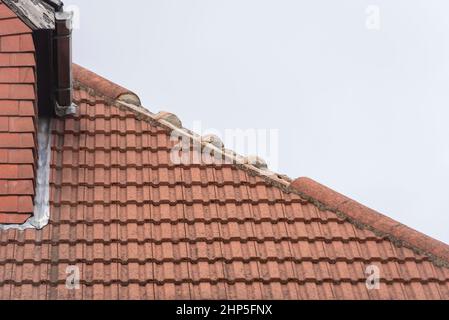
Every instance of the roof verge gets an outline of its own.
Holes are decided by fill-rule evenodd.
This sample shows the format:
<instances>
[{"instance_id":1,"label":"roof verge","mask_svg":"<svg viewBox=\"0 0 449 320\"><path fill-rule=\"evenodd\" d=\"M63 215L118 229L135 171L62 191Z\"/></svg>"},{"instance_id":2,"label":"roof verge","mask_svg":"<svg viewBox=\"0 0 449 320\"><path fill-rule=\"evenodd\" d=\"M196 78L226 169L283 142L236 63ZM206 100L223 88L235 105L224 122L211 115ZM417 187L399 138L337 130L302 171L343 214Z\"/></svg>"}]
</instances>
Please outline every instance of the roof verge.
<instances>
[{"instance_id":1,"label":"roof verge","mask_svg":"<svg viewBox=\"0 0 449 320\"><path fill-rule=\"evenodd\" d=\"M359 227L367 229L377 234L388 238L397 245L402 246L406 246L420 254L426 255L435 263L440 266L449 267L449 246L444 243L423 234L388 217L365 206L309 178L302 177L296 180L291 183L291 188L296 191L303 197L321 208L335 212Z\"/></svg>"},{"instance_id":2,"label":"roof verge","mask_svg":"<svg viewBox=\"0 0 449 320\"><path fill-rule=\"evenodd\" d=\"M428 256L432 262L439 266L449 267L449 246L437 240L431 238L356 202L308 178L300 178L294 181L286 176L269 171L260 159L250 157L246 158L238 155L222 147L216 147L206 137L202 137L191 131L182 127L181 121L176 116L166 112L154 114L141 106L139 99L139 104L114 98L118 91L119 97L127 92L134 96L133 93L83 68L76 66L78 73L75 77L85 89L92 90L115 100L118 107L134 113L137 119L150 122L163 127L170 131L174 131L211 149L229 160L233 164L252 175L256 175L262 178L268 183L286 192L292 192L301 196L304 200L312 203L321 209L332 211L342 218L358 227L369 230L380 236L385 237L398 246L405 246L420 254ZM88 77L85 82L83 77ZM89 82L89 77L94 80ZM173 119L178 121L171 121Z\"/></svg>"}]
</instances>

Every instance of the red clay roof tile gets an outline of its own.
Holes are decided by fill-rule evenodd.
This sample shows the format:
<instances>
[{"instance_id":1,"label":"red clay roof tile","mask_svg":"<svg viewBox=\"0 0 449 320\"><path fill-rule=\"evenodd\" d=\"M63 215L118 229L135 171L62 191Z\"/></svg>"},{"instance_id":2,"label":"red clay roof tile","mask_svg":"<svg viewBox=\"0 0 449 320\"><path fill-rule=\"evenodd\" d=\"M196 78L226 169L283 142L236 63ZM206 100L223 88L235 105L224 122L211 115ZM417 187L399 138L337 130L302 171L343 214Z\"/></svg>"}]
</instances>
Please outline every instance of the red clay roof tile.
<instances>
[{"instance_id":1,"label":"red clay roof tile","mask_svg":"<svg viewBox=\"0 0 449 320\"><path fill-rule=\"evenodd\" d=\"M282 188L237 166L204 164L192 166L171 164L168 156L171 147L167 128L114 101L124 90L93 74L80 70L75 98L80 107L77 115L63 119L54 119L52 126L51 203L50 225L42 230L27 230L23 234L14 230L0 231L0 298L93 299L133 298L138 299L414 299L449 299L449 269L434 264L430 256L400 246L386 237L358 227L357 223L326 208L310 195L307 201L297 193L313 192L313 188L303 190L297 180L292 186L301 190ZM365 268L374 264L381 269L381 290L367 290ZM80 267L80 290L69 290L65 287L66 269L70 264ZM11 153L0 151L0 162L10 166ZM10 199L10 208L16 208L19 199ZM362 214L363 208L357 206L355 213ZM351 209L338 202L337 208ZM331 201L336 197L330 196L321 200Z\"/></svg>"}]
</instances>

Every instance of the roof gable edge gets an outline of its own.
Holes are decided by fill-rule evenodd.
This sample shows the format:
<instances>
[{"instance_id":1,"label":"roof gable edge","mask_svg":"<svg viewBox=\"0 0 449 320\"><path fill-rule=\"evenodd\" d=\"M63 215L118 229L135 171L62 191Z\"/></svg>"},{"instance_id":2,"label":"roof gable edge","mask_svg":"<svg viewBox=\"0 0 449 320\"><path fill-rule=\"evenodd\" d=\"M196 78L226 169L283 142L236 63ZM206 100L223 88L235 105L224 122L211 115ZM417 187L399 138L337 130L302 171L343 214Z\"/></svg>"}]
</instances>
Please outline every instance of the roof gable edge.
<instances>
[{"instance_id":1,"label":"roof gable edge","mask_svg":"<svg viewBox=\"0 0 449 320\"><path fill-rule=\"evenodd\" d=\"M302 177L292 182L291 187L292 191L309 201L322 210L328 210L335 213L342 218L361 228L369 230L379 236L388 238L394 245L407 247L417 253L427 256L436 266L449 268L449 245L428 236L361 204L309 178Z\"/></svg>"},{"instance_id":2,"label":"roof gable edge","mask_svg":"<svg viewBox=\"0 0 449 320\"><path fill-rule=\"evenodd\" d=\"M265 180L269 184L280 189L282 192L298 194L306 202L311 203L320 209L333 212L343 219L361 229L366 229L379 236L388 238L395 246L404 246L414 251L415 253L427 256L436 266L449 268L449 246L388 217L371 209L324 186L308 178L301 178L294 181L285 176L259 169L252 165L245 163L243 157L235 154L228 154L224 151L208 144L208 148L212 148L217 152L221 152L226 157L231 157L232 164L252 175L257 176ZM153 114L141 107L137 107L121 101L117 101L119 105L150 118L152 122L172 130L177 130L182 134L186 134L193 139L201 139L201 137L187 129L183 128L177 128L167 121L159 119ZM328 200L327 196L334 197L334 201Z\"/></svg>"}]
</instances>

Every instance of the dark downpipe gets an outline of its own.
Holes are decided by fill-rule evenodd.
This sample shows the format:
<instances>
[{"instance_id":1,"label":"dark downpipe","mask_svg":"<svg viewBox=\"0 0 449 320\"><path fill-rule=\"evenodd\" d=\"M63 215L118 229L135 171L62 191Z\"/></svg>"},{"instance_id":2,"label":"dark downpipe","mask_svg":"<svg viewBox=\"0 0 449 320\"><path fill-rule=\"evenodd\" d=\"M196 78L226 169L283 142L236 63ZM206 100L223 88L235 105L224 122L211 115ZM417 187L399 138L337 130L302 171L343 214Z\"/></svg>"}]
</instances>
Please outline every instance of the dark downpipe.
<instances>
[{"instance_id":1,"label":"dark downpipe","mask_svg":"<svg viewBox=\"0 0 449 320\"><path fill-rule=\"evenodd\" d=\"M57 87L55 96L56 100L56 115L61 116L76 113L76 105L73 104L72 95L73 86L72 79L72 19L73 13L60 11L55 13L56 22L54 38L55 75Z\"/></svg>"}]
</instances>

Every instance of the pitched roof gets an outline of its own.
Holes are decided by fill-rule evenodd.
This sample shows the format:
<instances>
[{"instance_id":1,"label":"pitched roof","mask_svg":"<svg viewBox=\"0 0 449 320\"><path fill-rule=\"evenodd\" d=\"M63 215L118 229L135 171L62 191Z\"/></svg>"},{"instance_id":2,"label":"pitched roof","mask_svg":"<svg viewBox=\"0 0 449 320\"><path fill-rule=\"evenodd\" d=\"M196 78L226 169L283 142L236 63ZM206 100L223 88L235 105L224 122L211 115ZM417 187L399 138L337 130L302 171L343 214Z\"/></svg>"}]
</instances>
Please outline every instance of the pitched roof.
<instances>
[{"instance_id":1,"label":"pitched roof","mask_svg":"<svg viewBox=\"0 0 449 320\"><path fill-rule=\"evenodd\" d=\"M449 274L446 245L426 238L425 243L418 243L415 232L409 237L409 230L382 223L384 219L373 221L374 213L309 180L300 179L294 182L246 163L244 159L225 152L237 163L179 165L171 162L169 154L174 142L170 140L171 131L176 130L194 139L199 137L177 126L173 118L153 114L139 106L135 94L75 65L76 84L75 99L80 108L76 116L54 119L52 127L51 198L50 224L42 230L14 230L0 231L0 299L21 298L54 299L74 298L81 299L370 299L449 299ZM80 267L80 290L69 290L66 286L66 268L72 265ZM375 264L380 269L381 283L379 290L368 290L366 267Z\"/></svg>"},{"instance_id":2,"label":"pitched roof","mask_svg":"<svg viewBox=\"0 0 449 320\"><path fill-rule=\"evenodd\" d=\"M35 191L36 145L36 130L35 85L36 87L34 48L32 30L26 25L4 4L0 0L0 223L23 223L33 214L33 199Z\"/></svg>"},{"instance_id":3,"label":"pitched roof","mask_svg":"<svg viewBox=\"0 0 449 320\"><path fill-rule=\"evenodd\" d=\"M299 178L291 184L292 188L302 196L310 201L319 207L332 211L343 218L360 227L370 230L378 235L389 239L398 245L404 245L412 249L416 252L427 255L435 264L447 267L449 267L449 246L441 242L419 232L365 206L318 183L308 178Z\"/></svg>"}]
</instances>

